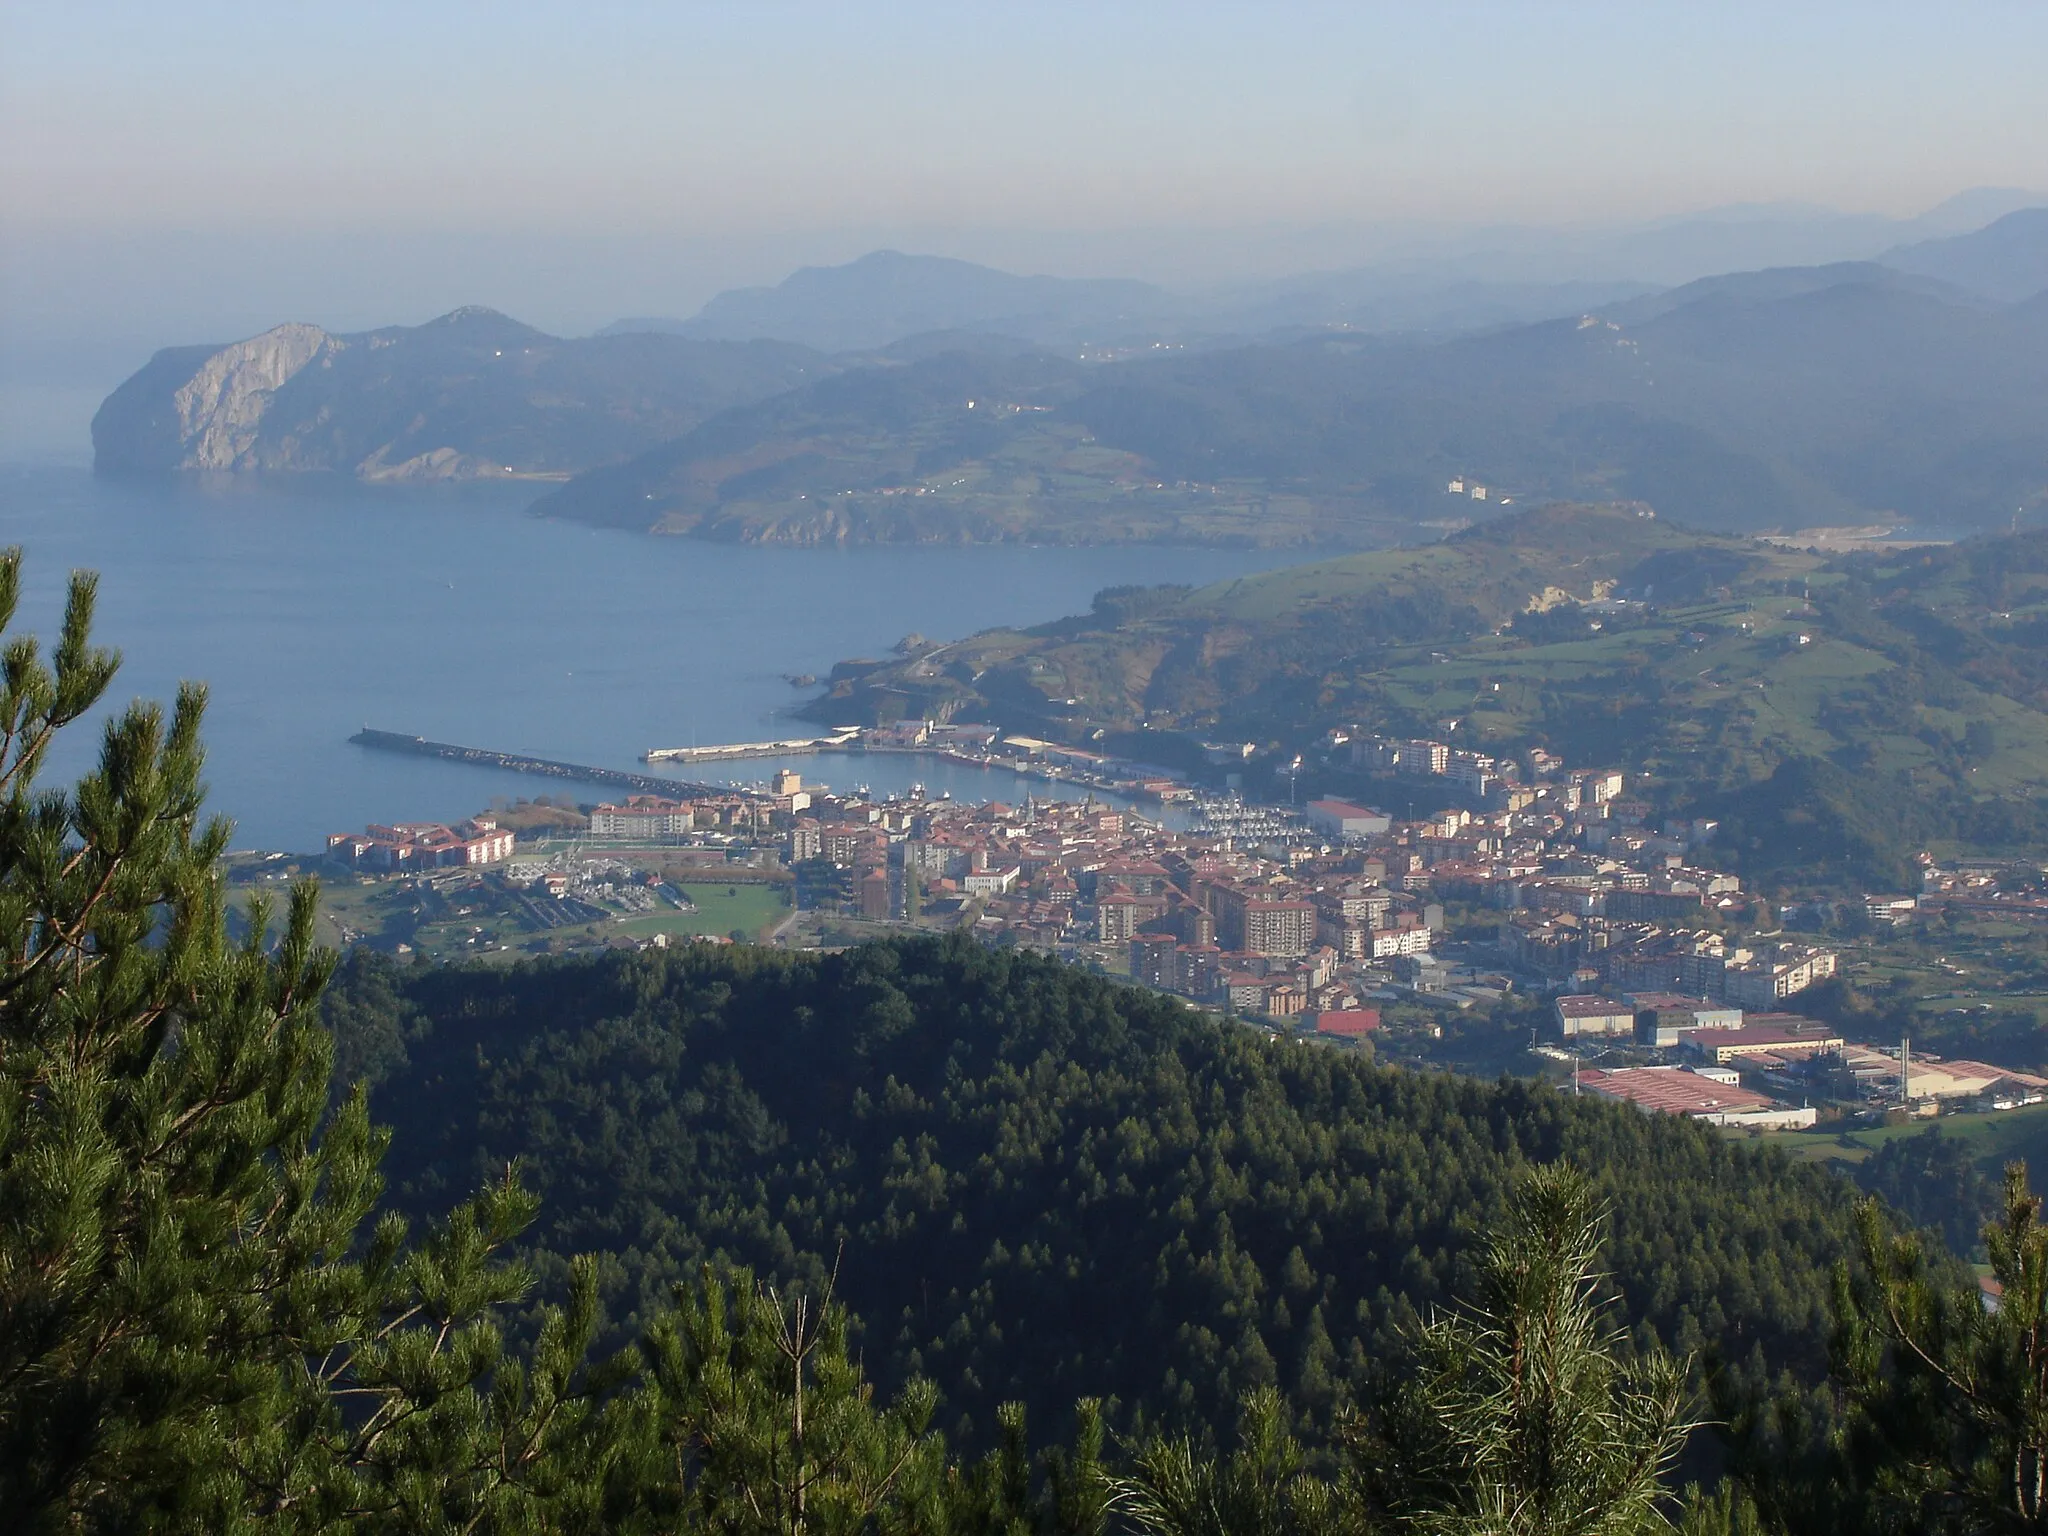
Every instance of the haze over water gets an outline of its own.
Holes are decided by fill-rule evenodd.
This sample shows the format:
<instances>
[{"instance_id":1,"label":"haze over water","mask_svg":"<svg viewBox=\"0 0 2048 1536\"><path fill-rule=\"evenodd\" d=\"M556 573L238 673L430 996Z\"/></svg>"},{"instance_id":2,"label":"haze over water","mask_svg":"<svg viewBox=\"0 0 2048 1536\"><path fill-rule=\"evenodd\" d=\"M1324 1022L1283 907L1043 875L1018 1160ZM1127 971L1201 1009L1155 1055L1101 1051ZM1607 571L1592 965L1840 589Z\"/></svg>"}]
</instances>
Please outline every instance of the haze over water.
<instances>
[{"instance_id":1,"label":"haze over water","mask_svg":"<svg viewBox=\"0 0 2048 1536\"><path fill-rule=\"evenodd\" d=\"M1184 548L878 547L819 549L714 545L527 517L530 487L391 494L354 488L137 486L97 480L82 470L0 467L0 542L26 549L22 627L52 637L69 569L101 572L98 639L125 652L111 699L171 699L181 677L208 682L209 807L236 820L235 846L303 851L368 821L454 818L483 808L493 796L559 794L600 799L600 788L365 750L347 741L364 724L474 745L632 770L651 746L781 738L811 731L784 713L805 698L783 676L825 672L839 658L882 654L908 631L949 639L1002 622L1033 623L1086 609L1093 593L1110 584L1210 580L1287 563L1296 554ZM969 798L1016 798L1026 782L913 757L793 759L807 777L901 789L914 780ZM99 733L80 727L47 771L57 781L87 766ZM774 764L756 759L698 770L704 777L762 778Z\"/></svg>"}]
</instances>

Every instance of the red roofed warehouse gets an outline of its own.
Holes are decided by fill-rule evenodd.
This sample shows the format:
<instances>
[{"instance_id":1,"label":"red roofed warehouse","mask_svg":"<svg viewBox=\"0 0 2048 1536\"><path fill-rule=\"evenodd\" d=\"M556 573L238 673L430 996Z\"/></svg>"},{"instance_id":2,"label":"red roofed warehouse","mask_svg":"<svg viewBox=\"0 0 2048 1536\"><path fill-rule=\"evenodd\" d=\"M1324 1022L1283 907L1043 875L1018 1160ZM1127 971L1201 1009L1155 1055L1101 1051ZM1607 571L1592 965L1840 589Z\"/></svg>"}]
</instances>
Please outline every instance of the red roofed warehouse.
<instances>
[{"instance_id":1,"label":"red roofed warehouse","mask_svg":"<svg viewBox=\"0 0 2048 1536\"><path fill-rule=\"evenodd\" d=\"M1762 1128L1801 1127L1813 1125L1818 1115L1811 1107L1792 1108L1739 1085L1720 1082L1684 1069L1669 1067L1641 1067L1608 1071L1588 1070L1578 1075L1581 1090L1631 1103L1644 1111L1680 1114L1712 1124Z\"/></svg>"}]
</instances>

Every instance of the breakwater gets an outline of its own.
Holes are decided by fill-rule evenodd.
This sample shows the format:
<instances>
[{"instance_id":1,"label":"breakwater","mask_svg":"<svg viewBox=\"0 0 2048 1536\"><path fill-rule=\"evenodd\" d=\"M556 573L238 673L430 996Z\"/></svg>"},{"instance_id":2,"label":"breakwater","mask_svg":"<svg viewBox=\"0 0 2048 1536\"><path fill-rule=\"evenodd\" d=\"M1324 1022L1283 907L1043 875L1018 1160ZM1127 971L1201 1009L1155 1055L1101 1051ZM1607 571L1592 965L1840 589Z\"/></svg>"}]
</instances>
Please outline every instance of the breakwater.
<instances>
[{"instance_id":1,"label":"breakwater","mask_svg":"<svg viewBox=\"0 0 2048 1536\"><path fill-rule=\"evenodd\" d=\"M493 750L431 741L418 736L366 728L350 738L352 743L377 750L432 757L546 777L589 783L672 798L699 798L752 792L668 777L576 764Z\"/></svg>"}]
</instances>

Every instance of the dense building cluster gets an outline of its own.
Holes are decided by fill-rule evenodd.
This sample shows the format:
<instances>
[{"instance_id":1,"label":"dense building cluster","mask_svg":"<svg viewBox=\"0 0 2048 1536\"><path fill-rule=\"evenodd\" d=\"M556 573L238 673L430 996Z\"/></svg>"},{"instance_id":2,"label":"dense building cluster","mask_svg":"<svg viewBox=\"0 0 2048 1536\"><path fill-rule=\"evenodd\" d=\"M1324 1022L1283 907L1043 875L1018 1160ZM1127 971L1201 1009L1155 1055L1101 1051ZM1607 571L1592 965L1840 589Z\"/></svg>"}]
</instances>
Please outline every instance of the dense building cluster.
<instances>
[{"instance_id":1,"label":"dense building cluster","mask_svg":"<svg viewBox=\"0 0 2048 1536\"><path fill-rule=\"evenodd\" d=\"M1753 910L1736 877L1711 866L1712 822L1652 824L1647 804L1627 798L1619 770L1571 771L1539 749L1518 765L1453 751L1440 742L1356 742L1361 759L1415 774L1476 773L1473 798L1497 803L1407 820L1339 799L1314 800L1300 813L1227 801L1204 803L1184 829L1101 804L1046 801L970 806L945 800L870 801L819 794L790 820L783 847L804 899L876 921L964 918L990 938L1098 959L1152 986L1275 1020L1358 1009L1368 998L1423 994L1461 1005L1495 1000L1508 988L1565 993L1666 990L1741 1007L1769 1007L1833 972L1831 952L1782 946L1744 948L1729 935ZM1445 905L1500 914L1490 944L1462 945L1455 965L1441 955Z\"/></svg>"},{"instance_id":2,"label":"dense building cluster","mask_svg":"<svg viewBox=\"0 0 2048 1536\"><path fill-rule=\"evenodd\" d=\"M361 870L392 872L496 864L511 857L515 836L486 814L453 824L431 823L370 824L362 834L336 833L327 839L328 855Z\"/></svg>"},{"instance_id":3,"label":"dense building cluster","mask_svg":"<svg viewBox=\"0 0 2048 1536\"><path fill-rule=\"evenodd\" d=\"M1458 1006L1491 1003L1510 991L1620 998L1660 992L1758 1012L1776 1008L1834 970L1833 952L1783 943L1742 944L1739 932L1772 926L1710 854L1717 827L1706 820L1657 823L1618 769L1571 770L1539 748L1514 761L1456 749L1441 741L1350 738L1337 731L1326 747L1378 775L1441 779L1465 805L1406 820L1350 800L1318 799L1300 811L1225 799L1164 812L1178 827L1109 803L1024 797L1020 805L833 794L784 769L767 789L685 799L638 795L589 809L585 834L596 843L699 844L749 859L781 858L799 907L883 924L970 925L984 938L1078 957L1201 1002L1277 1020L1359 1011L1375 1000L1420 995ZM367 838L335 837L330 847L358 867L388 869L503 859L511 840L484 819L457 828L372 828ZM1614 1024L1560 1020L1561 1035L1634 1033L1633 1011ZM951 750L987 750L969 727L951 727ZM1461 943L1445 954L1446 907L1461 914ZM907 746L932 726L891 727Z\"/></svg>"},{"instance_id":4,"label":"dense building cluster","mask_svg":"<svg viewBox=\"0 0 2048 1536\"><path fill-rule=\"evenodd\" d=\"M1566 770L1561 758L1541 748L1531 748L1518 758L1498 756L1455 747L1435 739L1400 739L1334 730L1324 743L1327 752L1347 757L1351 765L1370 775L1397 780L1435 781L1495 810L1520 811L1538 805L1568 812L1605 803L1622 795L1625 776L1617 769Z\"/></svg>"}]
</instances>

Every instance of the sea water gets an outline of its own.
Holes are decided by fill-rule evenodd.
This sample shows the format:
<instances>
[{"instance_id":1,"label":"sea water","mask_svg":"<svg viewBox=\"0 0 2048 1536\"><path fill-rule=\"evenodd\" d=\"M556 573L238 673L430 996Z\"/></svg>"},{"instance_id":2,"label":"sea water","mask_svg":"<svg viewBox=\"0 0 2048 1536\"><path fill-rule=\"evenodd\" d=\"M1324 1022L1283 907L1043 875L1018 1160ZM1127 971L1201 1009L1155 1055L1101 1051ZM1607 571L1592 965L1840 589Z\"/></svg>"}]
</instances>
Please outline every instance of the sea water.
<instances>
[{"instance_id":1,"label":"sea water","mask_svg":"<svg viewBox=\"0 0 2048 1536\"><path fill-rule=\"evenodd\" d=\"M1086 611L1093 593L1111 584L1213 581L1303 558L1299 553L1167 547L733 547L531 517L532 486L398 492L340 485L133 483L102 480L79 468L0 467L0 542L25 549L24 601L16 626L52 637L70 569L100 572L98 639L125 655L110 701L171 700L181 678L206 682L209 807L236 821L235 846L305 852L370 821L452 820L516 795L605 796L600 788L364 749L347 739L365 725L474 746L638 771L648 748L797 737L813 729L787 713L810 696L785 681L853 656L880 656L910 631L939 640ZM882 793L923 781L929 793L1013 800L1045 784L920 757L836 754L787 764L843 790L863 781ZM74 776L89 762L98 731L79 727L49 766L52 779ZM778 763L755 759L674 770L679 777L762 780Z\"/></svg>"}]
</instances>

